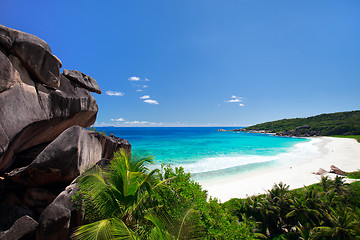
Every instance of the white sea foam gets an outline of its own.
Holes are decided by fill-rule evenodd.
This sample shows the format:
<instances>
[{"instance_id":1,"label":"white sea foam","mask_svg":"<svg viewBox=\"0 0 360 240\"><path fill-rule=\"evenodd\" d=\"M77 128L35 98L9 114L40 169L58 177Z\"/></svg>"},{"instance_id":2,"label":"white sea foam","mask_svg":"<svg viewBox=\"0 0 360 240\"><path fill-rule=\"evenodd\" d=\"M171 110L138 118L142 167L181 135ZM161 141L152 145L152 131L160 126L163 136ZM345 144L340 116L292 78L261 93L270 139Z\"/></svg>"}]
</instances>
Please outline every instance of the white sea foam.
<instances>
[{"instance_id":1,"label":"white sea foam","mask_svg":"<svg viewBox=\"0 0 360 240\"><path fill-rule=\"evenodd\" d=\"M215 157L207 158L200 159L193 163L183 164L176 164L171 166L176 167L182 166L186 172L189 172L194 174L211 172L224 170L234 168L243 168L244 171L247 168L252 168L253 170L257 169L252 167L256 164L257 167L261 167L263 165L260 163L268 164L272 162L279 165L290 165L296 162L303 161L308 161L315 156L320 155L319 149L315 144L321 140L318 139L311 139L311 141L299 143L290 148L287 152L271 156L255 155L224 156Z\"/></svg>"},{"instance_id":2,"label":"white sea foam","mask_svg":"<svg viewBox=\"0 0 360 240\"><path fill-rule=\"evenodd\" d=\"M202 159L195 163L185 164L181 165L186 172L195 173L200 173L214 171L243 166L250 164L273 161L277 160L277 156L270 156L248 155L242 155L244 156L230 157L218 157L206 158Z\"/></svg>"}]
</instances>

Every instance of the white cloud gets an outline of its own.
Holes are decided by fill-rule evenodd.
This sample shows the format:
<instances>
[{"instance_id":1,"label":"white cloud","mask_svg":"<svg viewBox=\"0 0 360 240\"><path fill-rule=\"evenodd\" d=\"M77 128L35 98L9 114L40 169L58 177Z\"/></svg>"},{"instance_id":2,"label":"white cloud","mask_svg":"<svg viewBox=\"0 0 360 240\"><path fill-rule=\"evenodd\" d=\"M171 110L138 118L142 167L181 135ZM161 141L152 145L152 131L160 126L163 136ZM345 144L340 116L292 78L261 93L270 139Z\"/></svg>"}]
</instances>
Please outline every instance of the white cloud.
<instances>
[{"instance_id":1,"label":"white cloud","mask_svg":"<svg viewBox=\"0 0 360 240\"><path fill-rule=\"evenodd\" d=\"M242 102L242 100L240 99L231 99L227 101L225 101L231 103Z\"/></svg>"},{"instance_id":2,"label":"white cloud","mask_svg":"<svg viewBox=\"0 0 360 240\"><path fill-rule=\"evenodd\" d=\"M146 77L144 81L151 81L147 78Z\"/></svg>"},{"instance_id":3,"label":"white cloud","mask_svg":"<svg viewBox=\"0 0 360 240\"><path fill-rule=\"evenodd\" d=\"M137 90L135 91L137 92L142 92L144 90L139 89Z\"/></svg>"},{"instance_id":4,"label":"white cloud","mask_svg":"<svg viewBox=\"0 0 360 240\"><path fill-rule=\"evenodd\" d=\"M151 97L149 95L145 95L141 97L139 98L141 99L149 99Z\"/></svg>"},{"instance_id":5,"label":"white cloud","mask_svg":"<svg viewBox=\"0 0 360 240\"><path fill-rule=\"evenodd\" d=\"M111 121L116 121L121 122L126 120L122 118L117 118L119 119L111 119Z\"/></svg>"},{"instance_id":6,"label":"white cloud","mask_svg":"<svg viewBox=\"0 0 360 240\"><path fill-rule=\"evenodd\" d=\"M123 92L113 91L106 91L106 95L113 96L124 96L124 93Z\"/></svg>"},{"instance_id":7,"label":"white cloud","mask_svg":"<svg viewBox=\"0 0 360 240\"><path fill-rule=\"evenodd\" d=\"M144 100L143 102L151 104L159 104L158 101L150 99L146 99L148 100Z\"/></svg>"},{"instance_id":8,"label":"white cloud","mask_svg":"<svg viewBox=\"0 0 360 240\"><path fill-rule=\"evenodd\" d=\"M151 122L143 121L131 121L129 122L125 122L123 123L130 124L148 124Z\"/></svg>"},{"instance_id":9,"label":"white cloud","mask_svg":"<svg viewBox=\"0 0 360 240\"><path fill-rule=\"evenodd\" d=\"M234 95L233 95L230 97L232 98L224 102L231 103L240 103L239 106L244 107L242 106L246 106L242 103L239 102L243 102L243 98L242 97L238 97Z\"/></svg>"},{"instance_id":10,"label":"white cloud","mask_svg":"<svg viewBox=\"0 0 360 240\"><path fill-rule=\"evenodd\" d=\"M141 79L138 77L134 76L129 78L128 79L128 80L133 81L138 81Z\"/></svg>"},{"instance_id":11,"label":"white cloud","mask_svg":"<svg viewBox=\"0 0 360 240\"><path fill-rule=\"evenodd\" d=\"M144 88L150 87L147 85L143 85L143 89Z\"/></svg>"}]
</instances>

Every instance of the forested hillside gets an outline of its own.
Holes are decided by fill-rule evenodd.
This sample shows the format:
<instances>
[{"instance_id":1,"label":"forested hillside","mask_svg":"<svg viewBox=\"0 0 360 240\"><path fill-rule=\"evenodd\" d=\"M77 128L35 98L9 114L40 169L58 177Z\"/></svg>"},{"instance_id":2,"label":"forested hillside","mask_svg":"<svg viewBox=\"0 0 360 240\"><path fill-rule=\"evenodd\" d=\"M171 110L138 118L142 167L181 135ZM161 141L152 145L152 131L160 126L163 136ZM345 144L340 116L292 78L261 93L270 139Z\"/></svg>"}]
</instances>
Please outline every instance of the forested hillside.
<instances>
[{"instance_id":1,"label":"forested hillside","mask_svg":"<svg viewBox=\"0 0 360 240\"><path fill-rule=\"evenodd\" d=\"M319 133L315 135L360 135L360 111L341 112L328 114L323 114L306 118L302 118L286 119L259 124L245 128L245 130L264 130L270 132L280 133L282 132L289 133L288 135L294 135L290 133L293 133L298 132L299 134L314 133Z\"/></svg>"}]
</instances>

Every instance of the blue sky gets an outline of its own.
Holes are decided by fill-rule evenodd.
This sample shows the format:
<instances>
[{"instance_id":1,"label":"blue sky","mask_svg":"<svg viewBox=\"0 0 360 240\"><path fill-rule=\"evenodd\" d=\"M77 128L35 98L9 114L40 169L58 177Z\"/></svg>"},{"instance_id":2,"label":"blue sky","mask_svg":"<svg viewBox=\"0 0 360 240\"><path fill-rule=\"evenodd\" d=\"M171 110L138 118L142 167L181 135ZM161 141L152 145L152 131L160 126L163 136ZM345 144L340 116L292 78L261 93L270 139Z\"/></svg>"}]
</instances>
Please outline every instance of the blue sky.
<instances>
[{"instance_id":1,"label":"blue sky","mask_svg":"<svg viewBox=\"0 0 360 240\"><path fill-rule=\"evenodd\" d=\"M54 54L61 59L64 69L77 69L95 78L102 89L102 95L94 94L99 107L96 126L244 126L283 118L304 117L325 113L360 109L360 1L305 0L283 1L252 1L170 0L96 1L23 1L12 0L2 2L0 24L36 35L48 42Z\"/></svg>"}]
</instances>

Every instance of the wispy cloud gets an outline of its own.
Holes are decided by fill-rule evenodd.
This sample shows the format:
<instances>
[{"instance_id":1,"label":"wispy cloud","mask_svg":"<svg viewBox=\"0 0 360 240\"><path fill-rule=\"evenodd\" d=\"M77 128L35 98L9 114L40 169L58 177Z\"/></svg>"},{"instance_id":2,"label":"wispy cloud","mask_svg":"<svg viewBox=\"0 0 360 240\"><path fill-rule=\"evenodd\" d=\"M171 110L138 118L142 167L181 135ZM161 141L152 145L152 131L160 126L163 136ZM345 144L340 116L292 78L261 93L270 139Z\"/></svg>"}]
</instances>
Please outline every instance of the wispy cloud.
<instances>
[{"instance_id":1,"label":"wispy cloud","mask_svg":"<svg viewBox=\"0 0 360 240\"><path fill-rule=\"evenodd\" d=\"M128 79L128 80L133 81L138 81L141 79L138 77L134 76L129 78Z\"/></svg>"},{"instance_id":2,"label":"wispy cloud","mask_svg":"<svg viewBox=\"0 0 360 240\"><path fill-rule=\"evenodd\" d=\"M123 92L115 91L106 91L106 93L104 94L111 96L124 96L124 93Z\"/></svg>"},{"instance_id":3,"label":"wispy cloud","mask_svg":"<svg viewBox=\"0 0 360 240\"><path fill-rule=\"evenodd\" d=\"M136 92L142 92L144 90L140 89L137 89Z\"/></svg>"},{"instance_id":4,"label":"wispy cloud","mask_svg":"<svg viewBox=\"0 0 360 240\"><path fill-rule=\"evenodd\" d=\"M159 102L155 100L149 99L145 100L143 102L151 104L157 104L155 105L159 104Z\"/></svg>"},{"instance_id":5,"label":"wispy cloud","mask_svg":"<svg viewBox=\"0 0 360 240\"><path fill-rule=\"evenodd\" d=\"M143 121L127 121L129 122L125 122L123 123L130 124L148 124L151 122Z\"/></svg>"},{"instance_id":6,"label":"wispy cloud","mask_svg":"<svg viewBox=\"0 0 360 240\"><path fill-rule=\"evenodd\" d=\"M224 102L229 103L239 103L239 106L244 107L242 106L246 106L241 102L243 102L243 98L242 97L238 97L234 95L233 95L230 97L232 98Z\"/></svg>"},{"instance_id":7,"label":"wispy cloud","mask_svg":"<svg viewBox=\"0 0 360 240\"><path fill-rule=\"evenodd\" d=\"M119 119L111 119L111 121L113 121L122 122L126 120L122 118L121 118L117 118Z\"/></svg>"},{"instance_id":8,"label":"wispy cloud","mask_svg":"<svg viewBox=\"0 0 360 240\"><path fill-rule=\"evenodd\" d=\"M242 102L244 100L238 99L231 99L229 100L228 100L225 102L232 103Z\"/></svg>"},{"instance_id":9,"label":"wispy cloud","mask_svg":"<svg viewBox=\"0 0 360 240\"><path fill-rule=\"evenodd\" d=\"M145 88L150 87L148 85L144 85L141 87Z\"/></svg>"},{"instance_id":10,"label":"wispy cloud","mask_svg":"<svg viewBox=\"0 0 360 240\"><path fill-rule=\"evenodd\" d=\"M151 97L149 95L145 95L141 97L139 98L141 99L149 99Z\"/></svg>"},{"instance_id":11,"label":"wispy cloud","mask_svg":"<svg viewBox=\"0 0 360 240\"><path fill-rule=\"evenodd\" d=\"M144 81L151 81L147 78L146 77Z\"/></svg>"}]
</instances>

